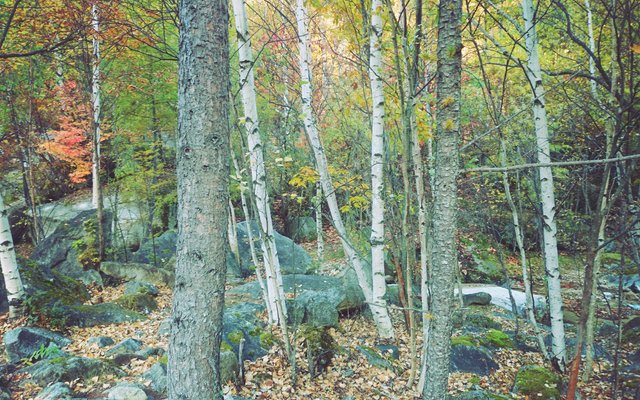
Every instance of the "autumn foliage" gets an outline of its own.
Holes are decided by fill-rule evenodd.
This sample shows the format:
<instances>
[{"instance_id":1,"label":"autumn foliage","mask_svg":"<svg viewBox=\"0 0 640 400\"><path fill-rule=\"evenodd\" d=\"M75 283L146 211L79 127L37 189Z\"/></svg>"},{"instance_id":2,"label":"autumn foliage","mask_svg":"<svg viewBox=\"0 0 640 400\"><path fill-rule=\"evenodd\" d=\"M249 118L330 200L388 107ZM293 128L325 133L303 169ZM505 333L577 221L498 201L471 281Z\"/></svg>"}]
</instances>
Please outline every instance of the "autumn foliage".
<instances>
[{"instance_id":1,"label":"autumn foliage","mask_svg":"<svg viewBox=\"0 0 640 400\"><path fill-rule=\"evenodd\" d=\"M91 131L91 108L89 102L85 99L81 89L75 81L68 81L53 90L53 94L58 99L59 109L56 128L47 132L50 139L40 145L41 151L69 164L72 169L68 176L72 183L86 182L87 176L91 174L91 144L89 132Z\"/></svg>"}]
</instances>

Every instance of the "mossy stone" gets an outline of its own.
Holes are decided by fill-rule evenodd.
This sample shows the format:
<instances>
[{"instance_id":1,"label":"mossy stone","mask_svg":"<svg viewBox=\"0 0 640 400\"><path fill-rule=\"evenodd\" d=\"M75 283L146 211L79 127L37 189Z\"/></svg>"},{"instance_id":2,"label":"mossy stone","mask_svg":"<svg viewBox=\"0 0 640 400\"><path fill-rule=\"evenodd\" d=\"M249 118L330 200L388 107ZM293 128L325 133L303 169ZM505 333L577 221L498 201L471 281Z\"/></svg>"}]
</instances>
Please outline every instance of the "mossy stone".
<instances>
[{"instance_id":1,"label":"mossy stone","mask_svg":"<svg viewBox=\"0 0 640 400\"><path fill-rule=\"evenodd\" d=\"M490 329L481 339L481 343L484 345L491 346L499 348L514 348L515 346L513 341L510 336L503 332L499 330L494 329Z\"/></svg>"},{"instance_id":2,"label":"mossy stone","mask_svg":"<svg viewBox=\"0 0 640 400\"><path fill-rule=\"evenodd\" d=\"M478 346L478 344L477 339L472 336L468 335L465 335L461 336L451 337L451 344L452 346L457 345L474 346Z\"/></svg>"},{"instance_id":3,"label":"mossy stone","mask_svg":"<svg viewBox=\"0 0 640 400\"><path fill-rule=\"evenodd\" d=\"M561 381L561 377L546 368L538 366L524 366L517 373L513 390L514 393L530 396L533 398L543 400L550 400L561 399L561 394L559 388Z\"/></svg>"},{"instance_id":4,"label":"mossy stone","mask_svg":"<svg viewBox=\"0 0 640 400\"><path fill-rule=\"evenodd\" d=\"M124 295L119 298L114 302L117 304L128 310L145 313L149 313L153 311L157 310L158 306L156 301L150 294L144 293L135 293L137 294Z\"/></svg>"},{"instance_id":5,"label":"mossy stone","mask_svg":"<svg viewBox=\"0 0 640 400\"><path fill-rule=\"evenodd\" d=\"M231 332L227 335L227 339L233 344L238 345L243 338L244 338L244 334L241 330L236 330Z\"/></svg>"}]
</instances>

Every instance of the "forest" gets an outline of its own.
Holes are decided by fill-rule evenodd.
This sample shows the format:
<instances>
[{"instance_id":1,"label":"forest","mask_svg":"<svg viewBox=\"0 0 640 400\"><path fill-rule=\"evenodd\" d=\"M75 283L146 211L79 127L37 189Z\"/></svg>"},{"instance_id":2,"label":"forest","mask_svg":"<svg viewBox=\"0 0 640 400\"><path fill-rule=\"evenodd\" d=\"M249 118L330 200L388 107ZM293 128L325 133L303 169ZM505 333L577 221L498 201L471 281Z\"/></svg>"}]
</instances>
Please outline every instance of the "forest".
<instances>
[{"instance_id":1,"label":"forest","mask_svg":"<svg viewBox=\"0 0 640 400\"><path fill-rule=\"evenodd\" d=\"M640 81L640 0L621 0L0 0L0 337L0 400L110 399L115 400L371 399L480 400L537 399L640 399Z\"/></svg>"}]
</instances>

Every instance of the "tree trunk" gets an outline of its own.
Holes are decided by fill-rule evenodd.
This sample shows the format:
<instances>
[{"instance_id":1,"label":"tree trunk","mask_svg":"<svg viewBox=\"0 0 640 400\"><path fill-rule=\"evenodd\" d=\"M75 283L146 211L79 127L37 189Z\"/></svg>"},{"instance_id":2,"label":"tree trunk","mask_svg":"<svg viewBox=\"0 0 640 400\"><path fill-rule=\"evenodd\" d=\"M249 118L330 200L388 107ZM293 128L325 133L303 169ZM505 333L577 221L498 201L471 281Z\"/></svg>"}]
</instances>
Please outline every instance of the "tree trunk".
<instances>
[{"instance_id":1,"label":"tree trunk","mask_svg":"<svg viewBox=\"0 0 640 400\"><path fill-rule=\"evenodd\" d=\"M92 157L92 201L93 205L96 209L97 227L97 241L99 257L102 261L104 254L103 206L103 201L102 190L100 180L100 151L101 129L101 100L100 77L100 47L99 34L100 30L99 19L99 10L96 4L92 5L92 24L94 31L93 37L92 76L92 97L93 119L93 133L92 142L93 146Z\"/></svg>"},{"instance_id":2,"label":"tree trunk","mask_svg":"<svg viewBox=\"0 0 640 400\"><path fill-rule=\"evenodd\" d=\"M372 293L371 306L378 308L375 312L380 312L380 317L378 329L379 335L383 338L394 338L394 330L387 309L384 297L386 290L385 276L384 233L384 210L385 206L384 197L384 120L385 114L384 105L384 90L381 75L382 54L381 47L381 38L383 29L381 16L383 4L381 0L373 0L371 7L370 60L369 67L372 101L372 130L371 153L371 189L372 194L371 207L371 235Z\"/></svg>"},{"instance_id":3,"label":"tree trunk","mask_svg":"<svg viewBox=\"0 0 640 400\"><path fill-rule=\"evenodd\" d=\"M223 400L220 381L219 360L224 302L224 287L226 270L229 167L229 80L228 3L224 0L181 0L179 9L180 21L179 81L178 86L177 190L178 194L178 237L176 257L176 274L173 302L172 328L169 346L168 381L168 392L170 400L212 399Z\"/></svg>"},{"instance_id":4,"label":"tree trunk","mask_svg":"<svg viewBox=\"0 0 640 400\"><path fill-rule=\"evenodd\" d=\"M286 337L287 329L287 317L284 292L272 221L271 210L268 197L266 172L264 163L263 148L260 137L253 68L254 64L244 2L243 0L232 0L238 43L239 71L245 122L247 134L252 185L254 191L259 224L262 233L263 257L267 279L267 285L269 300L271 304L272 320L279 323ZM287 352L290 353L287 340Z\"/></svg>"},{"instance_id":5,"label":"tree trunk","mask_svg":"<svg viewBox=\"0 0 640 400\"><path fill-rule=\"evenodd\" d=\"M324 246L322 208L322 188L319 180L316 184L316 196L314 197L315 213L316 228L317 238L317 256L318 260L322 262L324 259Z\"/></svg>"},{"instance_id":6,"label":"tree trunk","mask_svg":"<svg viewBox=\"0 0 640 400\"><path fill-rule=\"evenodd\" d=\"M9 318L16 318L22 316L22 304L25 294L22 282L18 268L16 258L11 230L8 218L8 209L5 205L2 195L0 193L0 262L9 304Z\"/></svg>"},{"instance_id":7,"label":"tree trunk","mask_svg":"<svg viewBox=\"0 0 640 400\"><path fill-rule=\"evenodd\" d=\"M302 111L304 127L314 154L317 169L320 176L320 181L330 212L332 221L341 241L342 246L349 261L357 276L359 285L372 312L373 318L380 336L384 336L384 321L388 316L387 308L371 307L372 301L372 294L371 283L366 273L365 264L349 240L338 205L332 181L329 174L327 160L320 140L311 105L312 95L310 63L309 36L307 29L307 14L304 0L297 0L296 15L298 34L300 58L301 94Z\"/></svg>"},{"instance_id":8,"label":"tree trunk","mask_svg":"<svg viewBox=\"0 0 640 400\"><path fill-rule=\"evenodd\" d=\"M425 400L439 400L447 397L450 348L450 340L452 331L451 314L453 306L453 292L457 263L456 228L457 184L456 180L459 168L458 142L460 122L461 48L461 0L441 0L439 4L439 13L437 55L437 126L435 136L435 155L433 219L433 229L432 262L430 282L432 288L430 310L432 318L426 356L428 377L423 394Z\"/></svg>"},{"instance_id":9,"label":"tree trunk","mask_svg":"<svg viewBox=\"0 0 640 400\"><path fill-rule=\"evenodd\" d=\"M553 177L551 167L539 167L538 174L542 214L543 248L544 263L547 277L548 298L550 313L552 340L552 348L551 361L559 371L564 371L566 360L565 335L563 317L563 306L561 290L558 252L556 235L557 231L555 217L556 208L555 203ZM534 17L534 5L532 0L523 0L522 5L525 24L525 41L528 59L525 71L530 84L533 96L533 111L537 150L537 159L539 163L546 164L550 162L550 147L541 70L538 52L538 41Z\"/></svg>"}]
</instances>

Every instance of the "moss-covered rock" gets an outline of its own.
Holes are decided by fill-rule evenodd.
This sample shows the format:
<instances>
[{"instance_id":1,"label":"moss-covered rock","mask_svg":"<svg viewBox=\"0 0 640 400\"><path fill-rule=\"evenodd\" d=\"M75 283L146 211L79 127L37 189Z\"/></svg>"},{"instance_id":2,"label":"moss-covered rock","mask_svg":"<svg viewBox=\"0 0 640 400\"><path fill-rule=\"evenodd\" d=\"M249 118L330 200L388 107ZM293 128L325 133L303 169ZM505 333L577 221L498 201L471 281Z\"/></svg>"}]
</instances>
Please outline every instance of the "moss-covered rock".
<instances>
[{"instance_id":1,"label":"moss-covered rock","mask_svg":"<svg viewBox=\"0 0 640 400\"><path fill-rule=\"evenodd\" d=\"M451 345L453 346L458 345L473 346L477 346L478 342L476 338L470 335L463 335L461 336L452 337L451 340Z\"/></svg>"},{"instance_id":2,"label":"moss-covered rock","mask_svg":"<svg viewBox=\"0 0 640 400\"><path fill-rule=\"evenodd\" d=\"M73 326L86 327L135 321L145 319L145 316L135 311L128 310L117 304L113 303L103 303L94 305L82 305L68 306L64 307L66 319L66 326Z\"/></svg>"},{"instance_id":3,"label":"moss-covered rock","mask_svg":"<svg viewBox=\"0 0 640 400\"><path fill-rule=\"evenodd\" d=\"M453 400L509 400L512 398L510 397L498 394L492 393L482 390L475 390L473 391L469 391L461 394L453 398Z\"/></svg>"},{"instance_id":4,"label":"moss-covered rock","mask_svg":"<svg viewBox=\"0 0 640 400\"><path fill-rule=\"evenodd\" d=\"M234 352L230 351L224 351L220 353L220 376L221 382L226 383L231 382L235 383L237 381L239 373L239 367L238 358Z\"/></svg>"},{"instance_id":5,"label":"moss-covered rock","mask_svg":"<svg viewBox=\"0 0 640 400\"><path fill-rule=\"evenodd\" d=\"M137 294L123 295L114 302L128 310L147 314L153 311L157 310L158 306L155 300L152 295L145 293L135 293Z\"/></svg>"},{"instance_id":6,"label":"moss-covered rock","mask_svg":"<svg viewBox=\"0 0 640 400\"><path fill-rule=\"evenodd\" d=\"M454 327L458 329L463 328L469 330L477 329L478 330L494 329L501 330L502 328L501 324L495 321L495 320L488 316L479 312L465 312L460 310L454 313L453 322Z\"/></svg>"},{"instance_id":7,"label":"moss-covered rock","mask_svg":"<svg viewBox=\"0 0 640 400\"><path fill-rule=\"evenodd\" d=\"M483 345L488 346L500 348L515 348L515 344L509 335L499 330L494 329L490 329L480 340Z\"/></svg>"},{"instance_id":8,"label":"moss-covered rock","mask_svg":"<svg viewBox=\"0 0 640 400\"><path fill-rule=\"evenodd\" d=\"M513 391L515 393L530 396L535 399L548 400L561 399L561 395L559 387L561 381L561 377L546 368L538 366L523 366L518 372L516 376Z\"/></svg>"},{"instance_id":9,"label":"moss-covered rock","mask_svg":"<svg viewBox=\"0 0 640 400\"><path fill-rule=\"evenodd\" d=\"M640 316L636 316L627 321L623 326L622 333L622 337L624 341L629 342L635 342L640 341Z\"/></svg>"}]
</instances>

